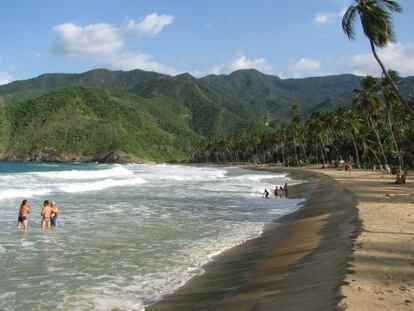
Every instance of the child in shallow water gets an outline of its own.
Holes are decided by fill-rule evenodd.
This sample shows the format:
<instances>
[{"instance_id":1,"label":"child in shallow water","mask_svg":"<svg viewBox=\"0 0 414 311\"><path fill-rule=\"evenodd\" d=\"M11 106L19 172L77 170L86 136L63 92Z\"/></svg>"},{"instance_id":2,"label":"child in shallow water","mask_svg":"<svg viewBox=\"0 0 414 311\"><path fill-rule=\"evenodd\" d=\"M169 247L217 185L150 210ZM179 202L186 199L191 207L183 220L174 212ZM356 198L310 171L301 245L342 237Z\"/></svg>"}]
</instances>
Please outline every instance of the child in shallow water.
<instances>
[{"instance_id":1,"label":"child in shallow water","mask_svg":"<svg viewBox=\"0 0 414 311\"><path fill-rule=\"evenodd\" d=\"M57 219L59 211L56 205L56 203L55 201L51 201L51 208L52 210L50 218L50 222L52 227L56 227L57 225Z\"/></svg>"}]
</instances>

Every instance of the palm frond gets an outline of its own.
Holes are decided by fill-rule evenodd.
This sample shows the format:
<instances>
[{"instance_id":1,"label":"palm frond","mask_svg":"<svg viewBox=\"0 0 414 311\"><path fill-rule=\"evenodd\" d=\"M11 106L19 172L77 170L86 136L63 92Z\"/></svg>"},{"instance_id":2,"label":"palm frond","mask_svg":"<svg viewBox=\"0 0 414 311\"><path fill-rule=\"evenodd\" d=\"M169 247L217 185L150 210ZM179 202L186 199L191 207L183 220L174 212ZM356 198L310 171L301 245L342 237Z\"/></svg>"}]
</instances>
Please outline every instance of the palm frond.
<instances>
[{"instance_id":1,"label":"palm frond","mask_svg":"<svg viewBox=\"0 0 414 311\"><path fill-rule=\"evenodd\" d=\"M361 21L364 32L366 36L372 40L375 45L382 48L386 46L388 42L393 42L395 39L395 34L393 28L391 16L389 12L385 10L383 6L377 5L373 5L369 6L361 7L362 13L360 12Z\"/></svg>"},{"instance_id":2,"label":"palm frond","mask_svg":"<svg viewBox=\"0 0 414 311\"><path fill-rule=\"evenodd\" d=\"M350 39L355 39L355 31L354 27L355 21L358 11L356 6L355 5L351 5L347 10L344 15L342 21L342 27L344 32L348 37Z\"/></svg>"},{"instance_id":3,"label":"palm frond","mask_svg":"<svg viewBox=\"0 0 414 311\"><path fill-rule=\"evenodd\" d=\"M379 5L384 7L385 8L386 8L392 12L401 13L403 12L401 5L395 1L391 0L379 0L377 1Z\"/></svg>"}]
</instances>

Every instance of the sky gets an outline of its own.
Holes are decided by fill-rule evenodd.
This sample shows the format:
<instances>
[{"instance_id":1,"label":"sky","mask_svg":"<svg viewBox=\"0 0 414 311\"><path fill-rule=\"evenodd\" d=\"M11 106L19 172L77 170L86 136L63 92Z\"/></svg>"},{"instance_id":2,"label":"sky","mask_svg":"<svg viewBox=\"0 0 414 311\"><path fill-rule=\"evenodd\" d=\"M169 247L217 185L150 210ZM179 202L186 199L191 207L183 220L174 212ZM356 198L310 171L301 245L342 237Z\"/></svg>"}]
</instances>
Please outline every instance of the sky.
<instances>
[{"instance_id":1,"label":"sky","mask_svg":"<svg viewBox=\"0 0 414 311\"><path fill-rule=\"evenodd\" d=\"M186 72L198 77L210 74L228 74L235 70L252 68L284 78L296 78L347 73L379 75L379 70L371 55L368 41L361 33L358 23L357 39L350 41L341 30L341 19L344 11L354 0L296 0L292 1L272 0L37 0L1 0L0 19L0 84L5 84L15 80L28 79L44 73L72 73L83 72L97 68L107 68L113 70L124 70L141 69L175 75ZM398 40L379 52L387 67L397 70L403 76L414 75L414 36L412 20L414 16L414 0L399 0L404 12L393 16L394 27Z\"/></svg>"}]
</instances>

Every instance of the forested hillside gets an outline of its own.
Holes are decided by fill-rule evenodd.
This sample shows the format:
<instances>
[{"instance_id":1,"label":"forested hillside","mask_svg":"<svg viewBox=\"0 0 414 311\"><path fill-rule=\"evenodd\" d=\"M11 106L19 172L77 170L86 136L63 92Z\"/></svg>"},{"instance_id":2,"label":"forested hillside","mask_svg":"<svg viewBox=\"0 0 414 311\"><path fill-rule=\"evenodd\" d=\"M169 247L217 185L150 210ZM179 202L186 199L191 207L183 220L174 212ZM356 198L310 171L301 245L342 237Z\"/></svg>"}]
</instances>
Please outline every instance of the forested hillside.
<instances>
[{"instance_id":1,"label":"forested hillside","mask_svg":"<svg viewBox=\"0 0 414 311\"><path fill-rule=\"evenodd\" d=\"M18 81L0 87L0 154L3 159L50 161L84 160L105 161L176 161L187 160L194 151L194 146L206 139L212 141L224 141L242 136L271 135L281 126L290 123L292 105L298 106L304 119L318 111L333 111L341 106L351 106L355 96L354 90L360 88L360 78L353 75L330 76L301 79L282 79L253 70L240 70L228 75L212 75L198 79L186 74L173 77L152 72L137 70L127 72L99 69L80 74L45 74L33 79ZM410 97L414 90L414 78L406 78L402 88L405 96Z\"/></svg>"}]
</instances>

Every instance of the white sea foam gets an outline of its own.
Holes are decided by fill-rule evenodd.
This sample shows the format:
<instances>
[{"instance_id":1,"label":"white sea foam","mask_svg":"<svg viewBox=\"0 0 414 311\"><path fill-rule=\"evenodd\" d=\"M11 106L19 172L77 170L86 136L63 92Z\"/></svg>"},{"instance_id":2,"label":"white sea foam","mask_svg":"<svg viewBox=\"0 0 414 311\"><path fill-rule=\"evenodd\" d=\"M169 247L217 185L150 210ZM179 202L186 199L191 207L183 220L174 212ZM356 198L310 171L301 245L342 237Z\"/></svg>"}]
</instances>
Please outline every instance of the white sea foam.
<instances>
[{"instance_id":1,"label":"white sea foam","mask_svg":"<svg viewBox=\"0 0 414 311\"><path fill-rule=\"evenodd\" d=\"M0 190L0 201L1 199L20 198L30 198L36 196L44 195L50 193L51 191L50 189L44 188L39 189L21 188L13 188L15 189L10 189Z\"/></svg>"},{"instance_id":2,"label":"white sea foam","mask_svg":"<svg viewBox=\"0 0 414 311\"><path fill-rule=\"evenodd\" d=\"M133 172L124 167L120 166L114 166L113 168L100 170L72 170L68 171L46 172L41 172L35 173L36 175L52 179L87 180L92 179L115 178L127 177L133 175Z\"/></svg>"},{"instance_id":3,"label":"white sea foam","mask_svg":"<svg viewBox=\"0 0 414 311\"><path fill-rule=\"evenodd\" d=\"M259 181L267 179L280 179L284 178L289 174L245 174L233 178L233 179L242 180Z\"/></svg>"},{"instance_id":4,"label":"white sea foam","mask_svg":"<svg viewBox=\"0 0 414 311\"><path fill-rule=\"evenodd\" d=\"M114 187L126 186L142 184L146 183L146 181L140 177L136 177L132 179L117 179L119 180L111 179L106 179L101 181L91 182L78 183L66 184L59 187L60 190L67 193L76 193L92 191L98 191Z\"/></svg>"}]
</instances>

